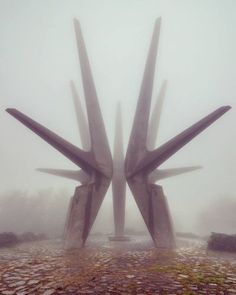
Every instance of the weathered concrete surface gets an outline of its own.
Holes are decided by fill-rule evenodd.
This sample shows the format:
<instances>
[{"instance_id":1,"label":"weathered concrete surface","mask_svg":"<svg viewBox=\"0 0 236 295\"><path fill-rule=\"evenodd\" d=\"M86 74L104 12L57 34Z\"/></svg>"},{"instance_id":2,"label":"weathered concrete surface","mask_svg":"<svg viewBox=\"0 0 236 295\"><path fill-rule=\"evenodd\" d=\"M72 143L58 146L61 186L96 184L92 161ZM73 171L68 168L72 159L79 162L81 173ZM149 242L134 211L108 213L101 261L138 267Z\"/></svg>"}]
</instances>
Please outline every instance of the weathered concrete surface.
<instances>
[{"instance_id":1,"label":"weathered concrete surface","mask_svg":"<svg viewBox=\"0 0 236 295\"><path fill-rule=\"evenodd\" d=\"M82 185L76 188L72 201L70 208L70 212L68 215L68 219L65 233L64 237L65 241L65 248L77 248L83 246L88 237L89 233L97 215L99 210L105 194L108 188L110 183L110 179L102 178L98 185L96 182Z\"/></svg>"},{"instance_id":2,"label":"weathered concrete surface","mask_svg":"<svg viewBox=\"0 0 236 295\"><path fill-rule=\"evenodd\" d=\"M168 204L165 196L163 193L162 187L154 184L148 184L146 179L141 175L137 175L128 180L129 185L147 227L156 247L163 248L175 248L175 237L173 229L173 225L169 211Z\"/></svg>"}]
</instances>

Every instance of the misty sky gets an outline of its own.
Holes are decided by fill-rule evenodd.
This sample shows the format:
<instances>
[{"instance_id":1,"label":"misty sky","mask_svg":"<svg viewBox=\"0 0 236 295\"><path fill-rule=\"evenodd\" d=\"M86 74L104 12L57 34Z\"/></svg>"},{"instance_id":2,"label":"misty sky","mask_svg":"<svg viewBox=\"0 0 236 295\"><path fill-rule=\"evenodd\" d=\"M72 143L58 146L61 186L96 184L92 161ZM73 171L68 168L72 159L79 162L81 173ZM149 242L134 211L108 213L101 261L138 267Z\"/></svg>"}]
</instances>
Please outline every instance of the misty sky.
<instances>
[{"instance_id":1,"label":"misty sky","mask_svg":"<svg viewBox=\"0 0 236 295\"><path fill-rule=\"evenodd\" d=\"M118 101L122 102L124 135L127 144L143 72L144 65L155 19L161 16L162 22L153 97L154 99L163 80L168 79L167 92L157 144L161 144L218 107L224 105L230 105L234 108L165 163L164 167L175 167L187 165L203 165L204 169L182 176L162 181L175 222L180 230L193 230L197 227L196 222L200 212L220 196L236 198L235 188L236 172L236 41L236 0L230 0L118 0L33 0L0 0L0 144L0 193L11 190L33 191L50 187L57 189L68 189L69 195L73 193L76 182L42 174L33 170L39 167L62 168L77 168L72 163L4 111L6 107L17 108L73 143L80 146L80 141L68 81L74 80L82 99L83 93L73 25L73 17L80 20L111 147L113 148L115 106ZM128 225L135 218L142 222L129 190L127 196ZM105 206L112 211L110 190L105 199Z\"/></svg>"}]
</instances>

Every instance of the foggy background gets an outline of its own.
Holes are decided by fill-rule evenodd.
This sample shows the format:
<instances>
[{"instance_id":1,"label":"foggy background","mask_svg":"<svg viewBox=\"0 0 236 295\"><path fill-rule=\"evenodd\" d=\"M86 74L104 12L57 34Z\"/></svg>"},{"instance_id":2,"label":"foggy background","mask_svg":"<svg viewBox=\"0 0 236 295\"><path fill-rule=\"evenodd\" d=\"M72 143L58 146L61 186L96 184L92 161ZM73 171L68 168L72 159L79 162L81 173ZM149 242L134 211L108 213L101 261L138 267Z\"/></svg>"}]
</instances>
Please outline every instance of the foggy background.
<instances>
[{"instance_id":1,"label":"foggy background","mask_svg":"<svg viewBox=\"0 0 236 295\"><path fill-rule=\"evenodd\" d=\"M164 78L168 81L166 99L164 105L157 145L161 144L215 109L223 105L230 105L234 108L226 114L166 162L163 167L175 167L189 165L202 165L204 168L195 172L161 181L166 195L177 231L191 231L201 234L206 234L212 231L236 232L236 194L235 190L236 168L236 119L235 115L236 99L236 1L232 0L171 0L118 0L66 0L42 0L38 1L26 0L0 0L0 184L0 231L15 231L19 232L30 230L58 233L63 230L65 216L69 201L77 182L36 172L35 168L41 167L58 168L77 168L45 142L5 112L5 108L14 107L25 113L74 144L81 146L69 85L70 79L75 81L79 94L83 99L83 93L73 25L74 16L80 20L91 64L93 74L111 148L113 149L115 107L117 102L121 100L123 111L124 140L127 145L153 26L156 18L162 16L161 31L153 96L153 101ZM105 198L100 212L94 226L94 231L112 232L113 228L112 217L112 197L110 189ZM141 216L130 192L127 189L126 227L141 230L145 229Z\"/></svg>"}]
</instances>

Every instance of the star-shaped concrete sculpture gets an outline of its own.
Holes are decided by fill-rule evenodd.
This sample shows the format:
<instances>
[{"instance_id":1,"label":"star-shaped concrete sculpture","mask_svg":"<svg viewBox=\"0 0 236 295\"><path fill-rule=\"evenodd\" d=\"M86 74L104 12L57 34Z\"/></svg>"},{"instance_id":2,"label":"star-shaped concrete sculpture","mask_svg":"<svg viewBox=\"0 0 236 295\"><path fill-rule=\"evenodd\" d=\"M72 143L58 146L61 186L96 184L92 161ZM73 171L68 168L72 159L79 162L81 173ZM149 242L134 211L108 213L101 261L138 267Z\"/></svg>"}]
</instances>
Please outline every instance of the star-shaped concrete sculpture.
<instances>
[{"instance_id":1,"label":"star-shaped concrete sculpture","mask_svg":"<svg viewBox=\"0 0 236 295\"><path fill-rule=\"evenodd\" d=\"M160 18L155 23L154 30L147 59L138 101L126 156L124 157L122 133L121 107L117 107L116 127L113 160L111 155L100 108L91 71L87 53L79 23L75 19L74 24L79 55L87 114L87 119L83 112L80 100L74 85L71 81L71 89L76 111L83 150L72 144L17 110L13 109L6 109L9 113L42 138L78 166L81 170L48 169L40 167L40 171L76 180L82 184L76 188L74 195L71 199L67 216L64 235L66 248L80 247L84 245L94 222L108 188L112 179L115 232L114 240L126 240L124 236L125 212L125 202L126 180L130 188L152 238L157 247L171 248L175 247L175 237L167 202L161 186L154 184L158 180L199 169L199 166L168 169L159 169L161 165L181 148L231 108L229 106L221 107L155 150L155 145L166 86L164 81L157 99L150 120L149 119L157 51L160 31Z\"/></svg>"}]
</instances>

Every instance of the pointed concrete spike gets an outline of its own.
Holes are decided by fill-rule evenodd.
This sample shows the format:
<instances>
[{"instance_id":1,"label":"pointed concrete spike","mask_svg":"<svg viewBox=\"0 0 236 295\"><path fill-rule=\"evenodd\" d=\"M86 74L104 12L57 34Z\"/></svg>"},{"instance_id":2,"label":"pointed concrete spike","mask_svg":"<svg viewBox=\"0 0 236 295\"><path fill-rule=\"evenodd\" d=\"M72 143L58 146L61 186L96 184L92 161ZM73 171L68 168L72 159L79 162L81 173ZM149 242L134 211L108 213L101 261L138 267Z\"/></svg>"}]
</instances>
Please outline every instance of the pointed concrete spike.
<instances>
[{"instance_id":1,"label":"pointed concrete spike","mask_svg":"<svg viewBox=\"0 0 236 295\"><path fill-rule=\"evenodd\" d=\"M80 26L78 21L74 19L74 24L79 55L80 64L87 114L91 144L91 151L102 174L96 173L90 174L90 182L77 187L74 195L65 235L65 247L68 248L79 247L83 246L89 234L108 188L112 177L112 158L108 143L103 120L91 71L87 53Z\"/></svg>"},{"instance_id":2,"label":"pointed concrete spike","mask_svg":"<svg viewBox=\"0 0 236 295\"><path fill-rule=\"evenodd\" d=\"M146 150L147 138L148 126L152 94L153 85L157 52L160 31L160 27L161 19L158 19L155 24L151 42L145 67L142 83L138 100L134 119L128 147L127 151L126 160L126 170L131 171L135 165L143 155Z\"/></svg>"},{"instance_id":3,"label":"pointed concrete spike","mask_svg":"<svg viewBox=\"0 0 236 295\"><path fill-rule=\"evenodd\" d=\"M116 119L115 130L114 149L114 153L113 157L114 161L124 161L124 157L123 138L122 122L121 113L121 105L119 102L117 105Z\"/></svg>"},{"instance_id":4,"label":"pointed concrete spike","mask_svg":"<svg viewBox=\"0 0 236 295\"><path fill-rule=\"evenodd\" d=\"M88 118L89 128L91 139L91 147L99 167L103 170L105 175L111 177L112 173L112 159L104 124L101 112L93 79L88 57L86 48L82 33L79 22L75 18L74 22L77 44L79 55L84 92L87 111Z\"/></svg>"},{"instance_id":5,"label":"pointed concrete spike","mask_svg":"<svg viewBox=\"0 0 236 295\"><path fill-rule=\"evenodd\" d=\"M7 109L6 111L31 130L60 152L74 163L89 173L94 169L100 171L98 166L96 164L91 153L83 151L62 138L56 134L30 118L19 111L15 109Z\"/></svg>"},{"instance_id":6,"label":"pointed concrete spike","mask_svg":"<svg viewBox=\"0 0 236 295\"><path fill-rule=\"evenodd\" d=\"M149 173L155 169L163 163L190 141L209 126L215 121L220 118L224 114L232 108L229 106L224 106L219 108L202 119L190 127L164 144L160 147L155 150L148 153L147 155L130 175L134 175L142 170Z\"/></svg>"},{"instance_id":7,"label":"pointed concrete spike","mask_svg":"<svg viewBox=\"0 0 236 295\"><path fill-rule=\"evenodd\" d=\"M153 171L149 176L149 180L152 184L153 183L159 180L171 177L176 176L194 171L203 168L202 166L191 166L189 167L185 167L166 169L158 169Z\"/></svg>"},{"instance_id":8,"label":"pointed concrete spike","mask_svg":"<svg viewBox=\"0 0 236 295\"><path fill-rule=\"evenodd\" d=\"M84 171L80 170L74 170L58 169L42 168L38 168L37 171L53 175L66 178L71 179L78 181L82 183L84 183L89 180L89 176Z\"/></svg>"},{"instance_id":9,"label":"pointed concrete spike","mask_svg":"<svg viewBox=\"0 0 236 295\"><path fill-rule=\"evenodd\" d=\"M154 106L149 124L148 131L147 146L148 150L152 150L155 149L157 138L160 122L163 104L166 92L166 86L167 82L165 80L162 85L158 95Z\"/></svg>"},{"instance_id":10,"label":"pointed concrete spike","mask_svg":"<svg viewBox=\"0 0 236 295\"><path fill-rule=\"evenodd\" d=\"M114 147L113 162L113 176L112 180L113 202L114 219L115 231L115 236L118 237L124 236L125 214L125 206L126 186L126 182L124 170L124 158L123 145L122 124L121 111L121 107L120 102L117 106L116 120L115 133Z\"/></svg>"},{"instance_id":11,"label":"pointed concrete spike","mask_svg":"<svg viewBox=\"0 0 236 295\"><path fill-rule=\"evenodd\" d=\"M85 116L82 106L78 93L74 84L72 80L70 83L70 86L72 94L77 119L80 136L83 149L87 151L91 149L90 140L89 129L86 117Z\"/></svg>"}]
</instances>

